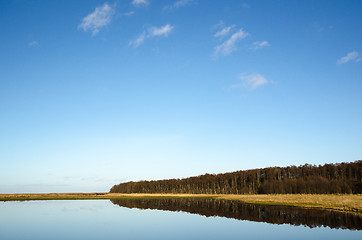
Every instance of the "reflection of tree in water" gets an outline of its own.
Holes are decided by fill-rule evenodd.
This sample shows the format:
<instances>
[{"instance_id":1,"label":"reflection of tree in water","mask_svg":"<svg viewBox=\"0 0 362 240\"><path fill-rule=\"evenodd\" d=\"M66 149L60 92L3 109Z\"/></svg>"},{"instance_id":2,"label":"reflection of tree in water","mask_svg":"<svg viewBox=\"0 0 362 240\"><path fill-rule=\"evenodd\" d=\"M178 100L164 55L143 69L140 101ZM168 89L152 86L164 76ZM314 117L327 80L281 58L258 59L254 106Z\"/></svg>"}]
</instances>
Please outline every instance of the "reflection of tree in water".
<instances>
[{"instance_id":1,"label":"reflection of tree in water","mask_svg":"<svg viewBox=\"0 0 362 240\"><path fill-rule=\"evenodd\" d=\"M314 209L306 209L294 207L257 205L253 204L247 204L237 201L209 199L197 198L174 198L172 199L123 199L111 200L113 203L122 207L144 209L153 209L173 211L180 211L207 216L215 216L260 222L265 222L275 224L281 224L302 225L310 227L325 227L358 230L362 230L362 217L354 214Z\"/></svg>"}]
</instances>

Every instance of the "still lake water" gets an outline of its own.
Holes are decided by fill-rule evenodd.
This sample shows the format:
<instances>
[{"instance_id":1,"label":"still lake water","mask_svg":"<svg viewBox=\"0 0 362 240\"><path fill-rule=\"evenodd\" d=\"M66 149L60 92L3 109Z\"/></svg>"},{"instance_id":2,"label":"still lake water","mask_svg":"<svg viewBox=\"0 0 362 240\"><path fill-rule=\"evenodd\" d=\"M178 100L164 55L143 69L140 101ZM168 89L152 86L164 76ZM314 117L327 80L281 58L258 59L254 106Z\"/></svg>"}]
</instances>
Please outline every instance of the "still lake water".
<instances>
[{"instance_id":1,"label":"still lake water","mask_svg":"<svg viewBox=\"0 0 362 240\"><path fill-rule=\"evenodd\" d=\"M362 239L362 218L355 215L318 210L308 211L297 208L290 208L270 207L246 204L237 202L207 199L161 199L150 200L140 199L138 200L65 200L43 201L9 202L0 202L0 240L24 239L78 239L209 239L304 239Z\"/></svg>"}]
</instances>

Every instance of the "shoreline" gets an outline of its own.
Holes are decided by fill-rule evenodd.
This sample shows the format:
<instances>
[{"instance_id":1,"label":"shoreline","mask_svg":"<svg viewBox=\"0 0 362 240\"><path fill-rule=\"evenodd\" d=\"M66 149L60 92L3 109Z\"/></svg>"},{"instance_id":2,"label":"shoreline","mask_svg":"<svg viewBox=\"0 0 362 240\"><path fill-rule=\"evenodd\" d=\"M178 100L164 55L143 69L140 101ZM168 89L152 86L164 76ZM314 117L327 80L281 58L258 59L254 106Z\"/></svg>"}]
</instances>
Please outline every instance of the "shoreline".
<instances>
[{"instance_id":1,"label":"shoreline","mask_svg":"<svg viewBox=\"0 0 362 240\"><path fill-rule=\"evenodd\" d=\"M282 194L266 194L254 195L250 194L242 195L204 194L157 194L135 193L131 194L117 193L50 193L36 194L38 193L28 194L0 194L0 202L15 201L51 200L78 200L115 199L146 198L144 199L163 198L208 198L230 200L240 201L245 203L267 205L276 205L318 209L347 212L362 215L362 194Z\"/></svg>"}]
</instances>

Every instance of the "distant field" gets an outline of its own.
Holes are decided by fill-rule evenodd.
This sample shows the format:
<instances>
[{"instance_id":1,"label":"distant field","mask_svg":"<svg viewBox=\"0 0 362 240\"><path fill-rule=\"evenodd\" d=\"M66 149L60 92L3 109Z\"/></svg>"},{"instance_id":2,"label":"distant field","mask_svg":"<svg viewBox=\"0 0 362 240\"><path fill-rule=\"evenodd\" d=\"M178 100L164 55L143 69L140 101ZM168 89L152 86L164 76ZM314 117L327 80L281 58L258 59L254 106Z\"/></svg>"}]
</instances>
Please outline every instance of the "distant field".
<instances>
[{"instance_id":1,"label":"distant field","mask_svg":"<svg viewBox=\"0 0 362 240\"><path fill-rule=\"evenodd\" d=\"M75 200L98 199L108 199L131 198L176 198L193 197L210 198L241 201L246 203L250 203L270 205L276 205L293 206L307 208L315 208L332 210L350 212L362 214L362 195L360 194L355 195L347 194L336 195L332 194L299 194L247 195L222 195L200 194L130 194L108 193L51 193L49 194L0 194L0 201L18 201L41 200Z\"/></svg>"}]
</instances>

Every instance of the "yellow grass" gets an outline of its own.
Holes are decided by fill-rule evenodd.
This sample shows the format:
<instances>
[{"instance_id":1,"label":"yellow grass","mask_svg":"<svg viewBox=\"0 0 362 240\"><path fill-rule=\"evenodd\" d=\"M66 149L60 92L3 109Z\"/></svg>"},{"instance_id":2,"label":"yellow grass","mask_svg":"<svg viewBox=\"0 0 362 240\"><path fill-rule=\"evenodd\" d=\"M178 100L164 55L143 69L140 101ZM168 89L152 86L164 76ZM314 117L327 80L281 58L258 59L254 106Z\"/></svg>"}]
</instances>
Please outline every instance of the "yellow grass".
<instances>
[{"instance_id":1,"label":"yellow grass","mask_svg":"<svg viewBox=\"0 0 362 240\"><path fill-rule=\"evenodd\" d=\"M130 194L108 193L52 193L50 194L0 194L0 201L48 200L70 200L93 199L107 199L130 198L175 198L194 197L209 198L241 201L246 203L250 203L270 205L276 205L293 206L307 208L315 208L351 212L362 214L362 194L357 194L353 195L347 194L336 195L332 194L286 194L264 195L222 195L200 194Z\"/></svg>"},{"instance_id":2,"label":"yellow grass","mask_svg":"<svg viewBox=\"0 0 362 240\"><path fill-rule=\"evenodd\" d=\"M319 208L342 211L354 212L362 214L362 195L351 195L317 194L276 194L274 195L227 195L221 196L218 198L233 200L237 200L249 203L263 204L272 205L280 205L295 206L307 208Z\"/></svg>"}]
</instances>

